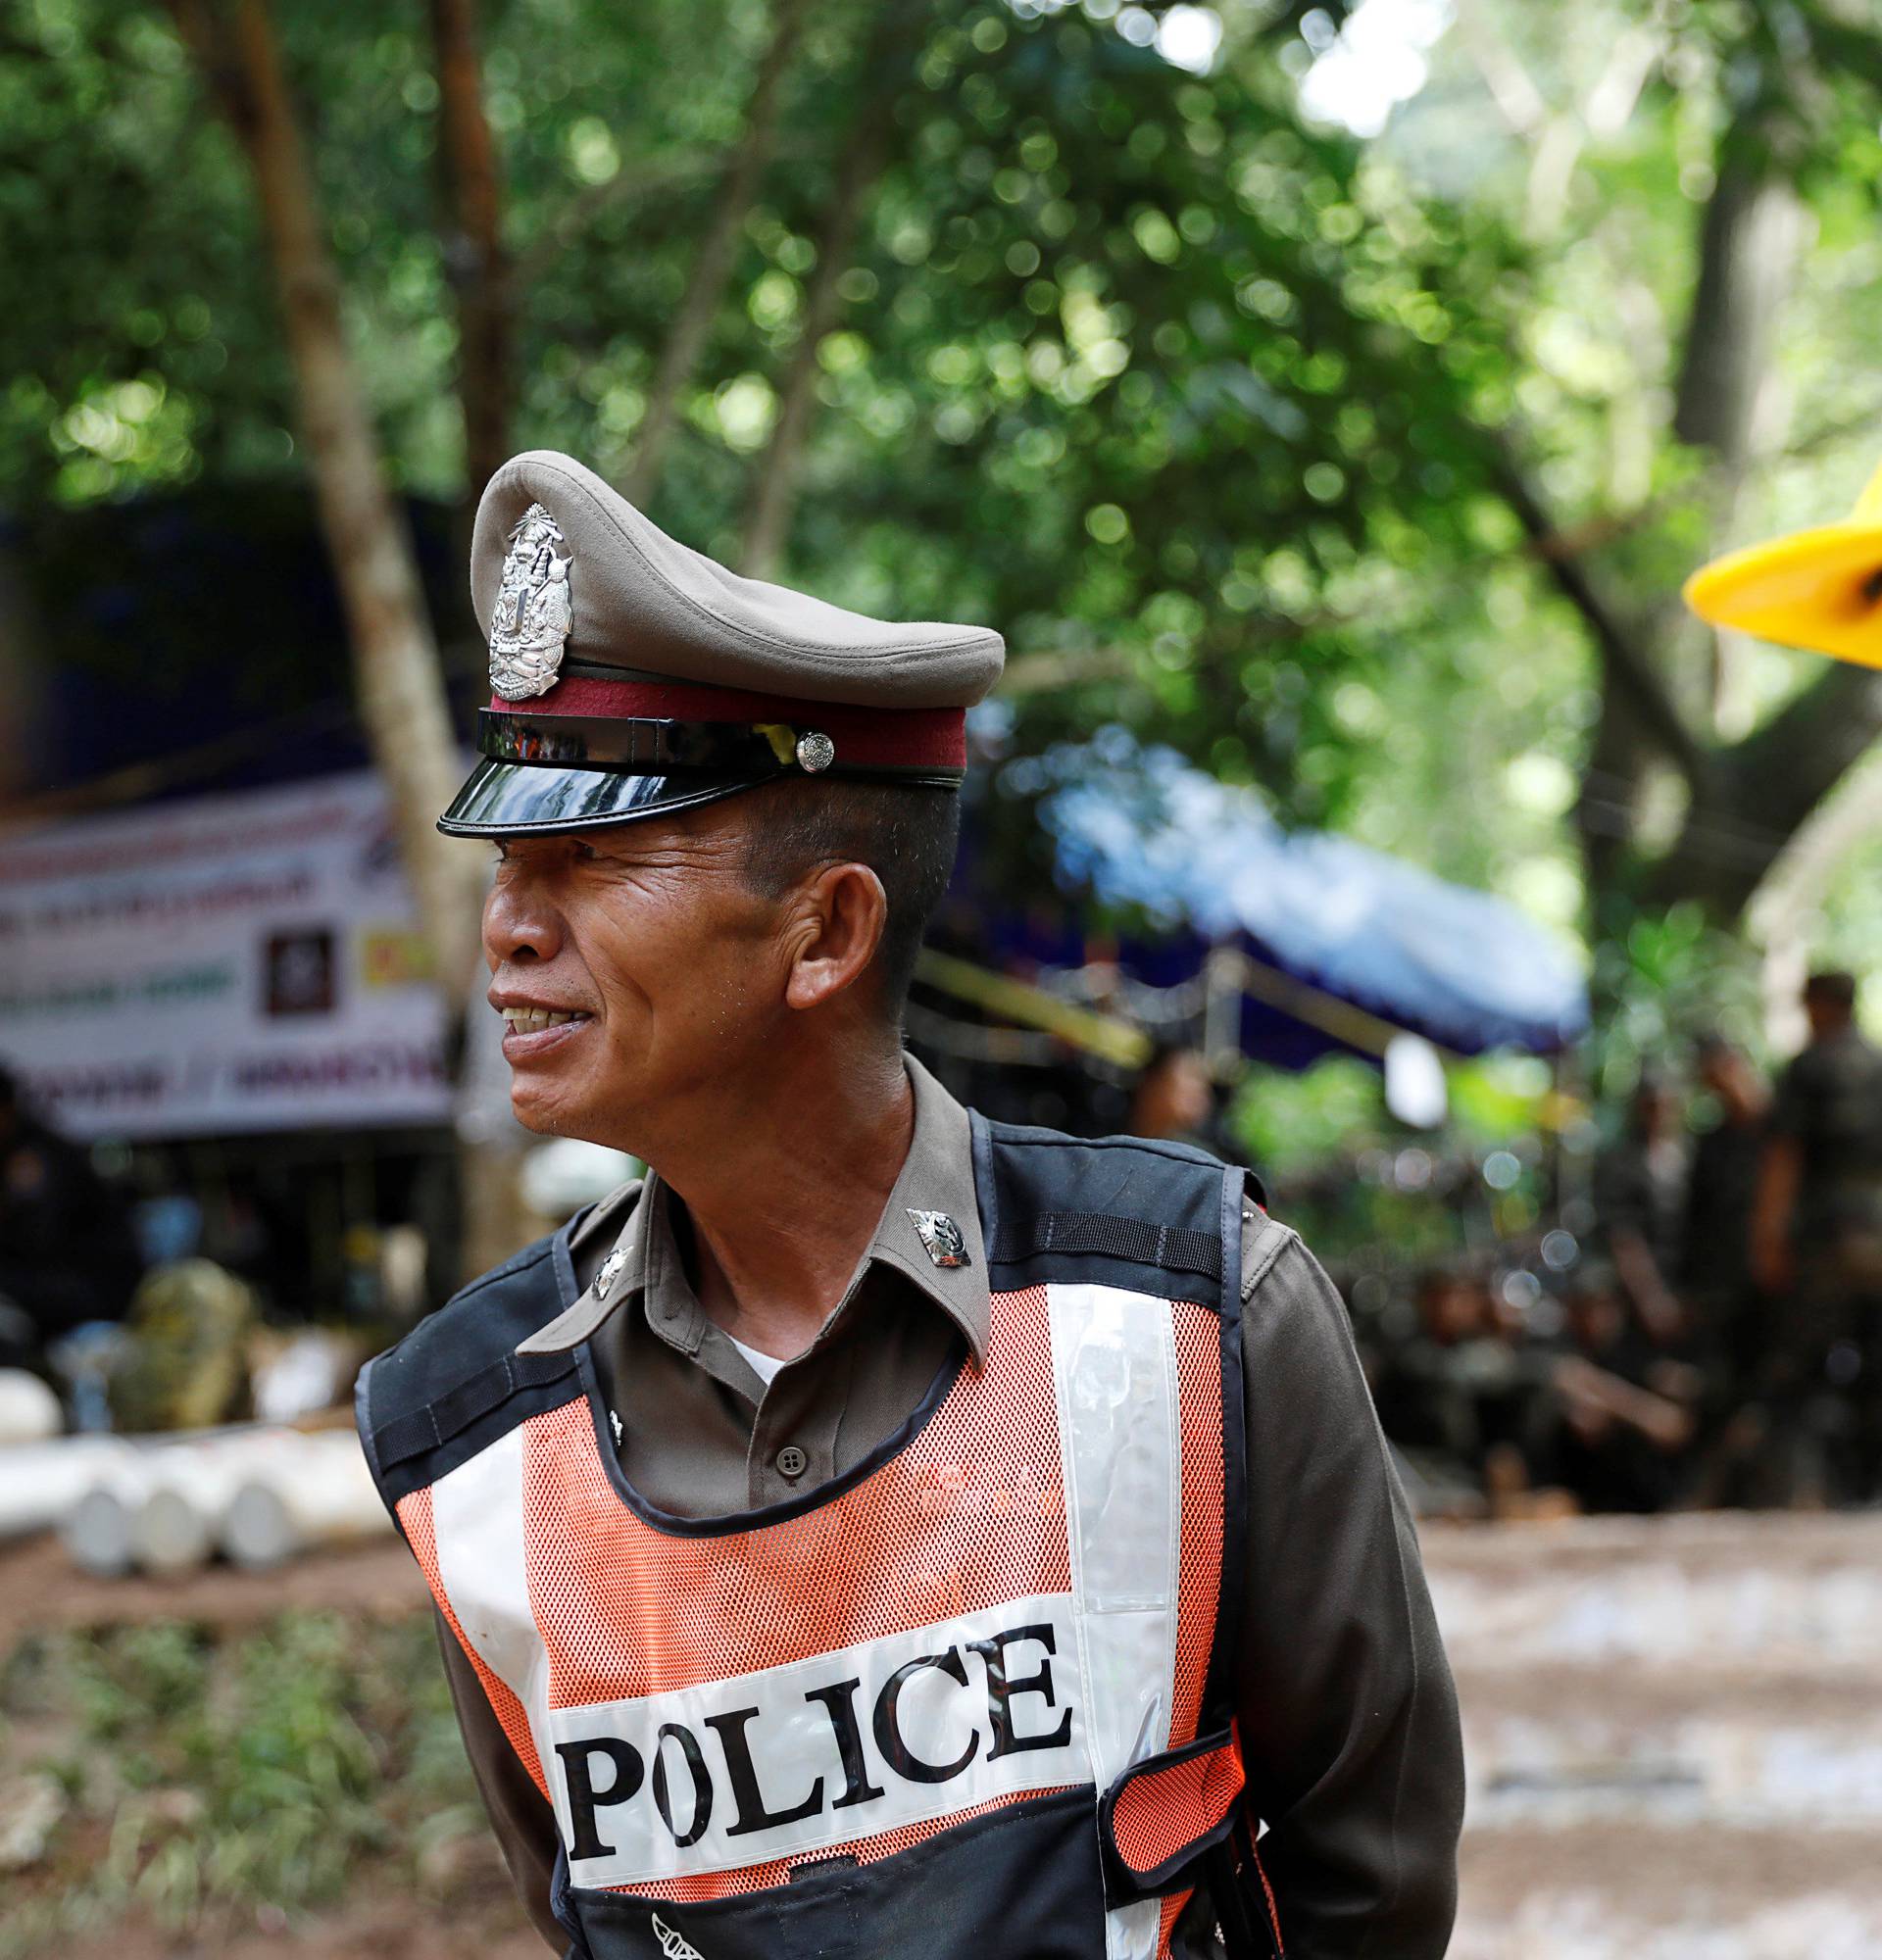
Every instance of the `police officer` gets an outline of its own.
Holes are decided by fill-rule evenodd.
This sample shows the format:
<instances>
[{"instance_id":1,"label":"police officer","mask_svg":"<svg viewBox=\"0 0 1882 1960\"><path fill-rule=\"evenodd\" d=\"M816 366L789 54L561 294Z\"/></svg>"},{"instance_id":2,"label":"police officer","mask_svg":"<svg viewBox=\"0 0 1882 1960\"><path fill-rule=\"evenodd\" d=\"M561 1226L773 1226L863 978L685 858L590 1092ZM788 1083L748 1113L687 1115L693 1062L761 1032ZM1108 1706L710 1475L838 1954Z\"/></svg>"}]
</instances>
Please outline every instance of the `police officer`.
<instances>
[{"instance_id":1,"label":"police officer","mask_svg":"<svg viewBox=\"0 0 1882 1960\"><path fill-rule=\"evenodd\" d=\"M477 765L441 823L496 852L483 937L520 1120L629 1151L652 1170L468 1289L365 1373L358 1407L368 1460L433 1592L466 1745L524 1904L553 1948L589 1956L1145 1956L1207 1952L1216 1926L1234 1953L1439 1955L1452 1923L1462 1781L1456 1705L1407 1516L1334 1291L1296 1236L1263 1213L1241 1173L1181 1143L1072 1139L992 1123L962 1107L902 1051L900 1015L917 947L955 859L966 710L998 677L1001 640L972 626L885 624L727 571L669 538L576 462L532 452L492 478L474 527L472 592L492 649Z\"/></svg>"}]
</instances>

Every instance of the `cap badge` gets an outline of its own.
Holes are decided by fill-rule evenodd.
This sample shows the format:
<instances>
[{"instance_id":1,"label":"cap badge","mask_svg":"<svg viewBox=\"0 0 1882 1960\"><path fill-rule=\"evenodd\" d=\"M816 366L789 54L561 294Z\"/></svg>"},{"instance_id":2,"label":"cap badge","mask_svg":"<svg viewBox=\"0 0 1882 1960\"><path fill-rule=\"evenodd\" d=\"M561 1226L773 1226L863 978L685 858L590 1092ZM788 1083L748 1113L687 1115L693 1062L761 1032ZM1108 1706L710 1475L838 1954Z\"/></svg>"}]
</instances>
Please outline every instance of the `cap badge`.
<instances>
[{"instance_id":1,"label":"cap badge","mask_svg":"<svg viewBox=\"0 0 1882 1960\"><path fill-rule=\"evenodd\" d=\"M519 701L545 694L555 685L572 619L570 573L572 559L559 525L543 506L532 503L513 530L491 621L489 677L494 692L506 701Z\"/></svg>"},{"instance_id":2,"label":"cap badge","mask_svg":"<svg viewBox=\"0 0 1882 1960\"><path fill-rule=\"evenodd\" d=\"M940 1268L956 1268L970 1264L970 1259L961 1228L951 1216L943 1212L908 1207L908 1214L915 1226L933 1264Z\"/></svg>"},{"instance_id":3,"label":"cap badge","mask_svg":"<svg viewBox=\"0 0 1882 1960\"><path fill-rule=\"evenodd\" d=\"M829 736L818 731L805 733L796 741L794 754L801 767L808 773L818 773L827 769L835 759L835 745Z\"/></svg>"}]
</instances>

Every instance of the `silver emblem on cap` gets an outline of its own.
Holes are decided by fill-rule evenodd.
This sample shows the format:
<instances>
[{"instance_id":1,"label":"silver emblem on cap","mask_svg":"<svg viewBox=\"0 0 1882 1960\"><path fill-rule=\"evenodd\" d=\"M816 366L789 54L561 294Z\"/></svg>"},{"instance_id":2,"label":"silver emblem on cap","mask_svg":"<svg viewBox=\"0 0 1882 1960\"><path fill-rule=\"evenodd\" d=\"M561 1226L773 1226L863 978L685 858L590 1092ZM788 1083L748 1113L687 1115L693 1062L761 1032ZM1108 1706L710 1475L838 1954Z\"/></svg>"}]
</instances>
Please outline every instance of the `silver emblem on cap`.
<instances>
[{"instance_id":1,"label":"silver emblem on cap","mask_svg":"<svg viewBox=\"0 0 1882 1960\"><path fill-rule=\"evenodd\" d=\"M626 1251L619 1249L610 1252L600 1268L593 1283L593 1291L597 1300L605 1300L619 1278L627 1261Z\"/></svg>"},{"instance_id":2,"label":"silver emblem on cap","mask_svg":"<svg viewBox=\"0 0 1882 1960\"><path fill-rule=\"evenodd\" d=\"M933 1264L941 1269L966 1266L970 1261L964 1235L956 1221L947 1213L908 1207L908 1214L915 1226Z\"/></svg>"},{"instance_id":3,"label":"silver emblem on cap","mask_svg":"<svg viewBox=\"0 0 1882 1960\"><path fill-rule=\"evenodd\" d=\"M491 621L489 678L494 692L506 701L519 701L546 694L556 683L572 619L570 573L572 559L559 525L543 506L532 503L513 530Z\"/></svg>"},{"instance_id":4,"label":"silver emblem on cap","mask_svg":"<svg viewBox=\"0 0 1882 1960\"><path fill-rule=\"evenodd\" d=\"M822 732L813 731L800 736L795 746L795 756L801 767L807 772L817 773L827 769L835 759L836 750L832 739Z\"/></svg>"}]
</instances>

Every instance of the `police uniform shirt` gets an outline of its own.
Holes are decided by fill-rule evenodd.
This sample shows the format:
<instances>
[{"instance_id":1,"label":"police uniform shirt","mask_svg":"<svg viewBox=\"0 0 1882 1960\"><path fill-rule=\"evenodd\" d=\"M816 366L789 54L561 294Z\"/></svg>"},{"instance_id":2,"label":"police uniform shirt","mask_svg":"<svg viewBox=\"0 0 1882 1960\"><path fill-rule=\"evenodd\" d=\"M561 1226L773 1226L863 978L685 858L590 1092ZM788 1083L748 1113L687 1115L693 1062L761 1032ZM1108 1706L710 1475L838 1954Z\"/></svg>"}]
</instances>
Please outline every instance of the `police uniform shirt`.
<instances>
[{"instance_id":1,"label":"police uniform shirt","mask_svg":"<svg viewBox=\"0 0 1882 1960\"><path fill-rule=\"evenodd\" d=\"M1243 1314L1249 1470L1248 1563L1254 1593L1244 1619L1240 1727L1253 1808L1269 1825L1262 1856L1279 1901L1290 1957L1368 1953L1436 1960L1451 1935L1463 1785L1456 1699L1422 1574L1414 1531L1378 1429L1338 1295L1297 1236L1251 1206L1244 1216ZM943 1365L963 1348L978 1362L987 1339L989 1303L966 1109L911 1058L916 1114L911 1151L869 1248L813 1346L783 1365L768 1388L700 1304L686 1266L691 1232L678 1197L656 1176L614 1196L585 1220L573 1247L583 1288L613 1250L624 1257L605 1303L584 1298L526 1345L539 1348L589 1341L628 1479L653 1504L681 1516L723 1516L799 1495L850 1468L910 1416ZM559 1952L567 1938L548 1907L558 1832L551 1811L505 1738L467 1656L440 1622L447 1671L473 1767L513 1876L538 1929ZM948 1213L966 1240L966 1265L936 1267L909 1215L910 1207Z\"/></svg>"}]
</instances>

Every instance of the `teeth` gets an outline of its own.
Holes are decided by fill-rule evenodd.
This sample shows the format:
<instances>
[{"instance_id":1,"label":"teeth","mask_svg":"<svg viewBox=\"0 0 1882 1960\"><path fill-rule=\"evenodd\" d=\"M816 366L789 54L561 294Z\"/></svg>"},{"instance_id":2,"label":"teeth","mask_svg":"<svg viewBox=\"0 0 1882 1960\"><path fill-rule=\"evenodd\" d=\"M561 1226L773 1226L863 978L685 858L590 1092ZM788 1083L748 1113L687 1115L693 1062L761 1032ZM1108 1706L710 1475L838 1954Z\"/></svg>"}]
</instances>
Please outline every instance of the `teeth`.
<instances>
[{"instance_id":1,"label":"teeth","mask_svg":"<svg viewBox=\"0 0 1882 1960\"><path fill-rule=\"evenodd\" d=\"M532 1032L573 1021L581 1017L573 1013L523 1007L507 1007L500 1010L512 1032Z\"/></svg>"}]
</instances>

